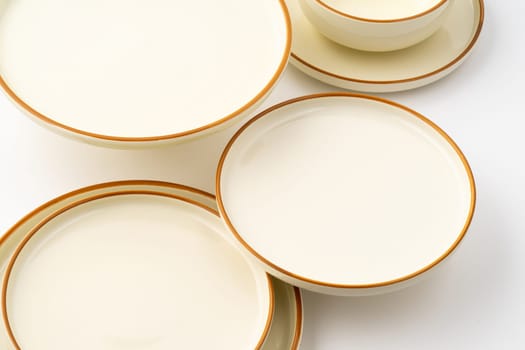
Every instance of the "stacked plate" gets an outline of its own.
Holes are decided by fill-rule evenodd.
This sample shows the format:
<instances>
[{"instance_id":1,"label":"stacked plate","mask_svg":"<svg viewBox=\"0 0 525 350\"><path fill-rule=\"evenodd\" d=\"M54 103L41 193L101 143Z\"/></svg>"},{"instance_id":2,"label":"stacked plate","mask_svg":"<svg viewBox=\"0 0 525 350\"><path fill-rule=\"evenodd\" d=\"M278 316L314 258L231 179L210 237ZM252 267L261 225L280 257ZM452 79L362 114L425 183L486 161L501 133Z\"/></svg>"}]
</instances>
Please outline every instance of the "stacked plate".
<instances>
[{"instance_id":1,"label":"stacked plate","mask_svg":"<svg viewBox=\"0 0 525 350\"><path fill-rule=\"evenodd\" d=\"M138 348L165 349L191 348L208 349L294 349L298 347L302 326L302 308L299 290L267 275L262 268L250 262L232 242L233 238L227 231L218 216L214 197L208 193L181 185L151 181L122 181L91 186L66 194L43 205L26 216L4 235L0 243L0 261L4 282L2 291L3 319L0 340L3 349L123 349Z\"/></svg>"},{"instance_id":2,"label":"stacked plate","mask_svg":"<svg viewBox=\"0 0 525 350\"><path fill-rule=\"evenodd\" d=\"M223 151L216 172L216 197L200 190L164 182L132 180L94 185L63 195L39 207L18 222L0 241L0 262L2 269L0 346L9 349L298 349L302 330L301 288L341 296L369 295L403 288L433 271L454 252L467 232L475 207L475 184L468 162L454 141L430 120L410 108L382 98L352 93L326 93L288 100L254 116L237 131ZM319 80L344 88L381 92L415 88L442 78L463 62L477 40L483 20L482 0L454 0L402 1L394 7L389 1L279 0L235 0L198 2L99 0L14 0L0 3L0 85L13 102L37 122L62 134L105 146L125 148L147 146L202 137L250 116L279 81L288 60Z\"/></svg>"}]
</instances>

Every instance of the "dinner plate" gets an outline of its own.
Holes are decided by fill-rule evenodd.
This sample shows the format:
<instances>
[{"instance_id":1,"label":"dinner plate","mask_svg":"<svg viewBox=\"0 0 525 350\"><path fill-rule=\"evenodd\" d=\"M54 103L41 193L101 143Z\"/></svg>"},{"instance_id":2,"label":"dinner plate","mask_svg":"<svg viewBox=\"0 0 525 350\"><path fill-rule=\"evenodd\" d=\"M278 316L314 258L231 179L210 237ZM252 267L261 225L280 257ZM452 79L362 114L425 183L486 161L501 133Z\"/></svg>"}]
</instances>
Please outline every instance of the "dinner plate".
<instances>
[{"instance_id":1,"label":"dinner plate","mask_svg":"<svg viewBox=\"0 0 525 350\"><path fill-rule=\"evenodd\" d=\"M337 44L320 34L303 14L298 0L286 0L292 20L293 36L291 63L305 73L323 82L346 89L369 92L392 92L417 88L436 81L446 76L459 66L470 54L481 32L484 16L484 0L455 0L441 28L428 39L414 46L396 51L378 53L354 50Z\"/></svg>"},{"instance_id":2,"label":"dinner plate","mask_svg":"<svg viewBox=\"0 0 525 350\"><path fill-rule=\"evenodd\" d=\"M35 120L57 131L107 145L128 145L181 140L215 131L234 119L249 114L266 97L281 75L288 60L291 42L289 17L283 0L260 1L256 0L193 1L83 0L72 1L54 0L13 0L2 2L0 17L0 84L9 97Z\"/></svg>"},{"instance_id":3,"label":"dinner plate","mask_svg":"<svg viewBox=\"0 0 525 350\"><path fill-rule=\"evenodd\" d=\"M30 230L43 219L55 211L75 201L93 196L110 192L114 193L137 190L156 191L180 196L193 200L216 210L216 201L214 196L200 190L181 185L156 181L129 180L99 184L80 189L69 193L52 200L36 209L24 217L0 238L0 275L2 276L10 257L17 246ZM268 335L261 349L267 350L282 349L297 350L300 342L302 329L302 304L300 290L276 279L272 279L272 284L274 288L274 315ZM13 349L6 332L3 318L0 318L0 349Z\"/></svg>"},{"instance_id":4,"label":"dinner plate","mask_svg":"<svg viewBox=\"0 0 525 350\"><path fill-rule=\"evenodd\" d=\"M462 240L471 221L475 205L475 185L469 165L458 147L446 133L422 115L402 105L372 96L339 93L304 96L282 103L263 112L244 125L232 138L222 154L217 171L217 199L221 216L237 239L238 246L264 266L269 273L291 284L317 292L340 295L362 295L391 291L408 285L448 257Z\"/></svg>"},{"instance_id":5,"label":"dinner plate","mask_svg":"<svg viewBox=\"0 0 525 350\"><path fill-rule=\"evenodd\" d=\"M17 246L7 266L4 278L2 310L8 334L16 349L127 349L138 346L147 346L152 349L193 348L260 348L268 332L273 311L272 286L267 276L258 266L248 263L243 254L232 246L231 238L213 209L184 196L184 192L194 192L192 198L204 196L188 188L166 190L145 182L111 185L100 185L59 198L24 218L5 238L2 246L15 236L25 236ZM34 215L45 216L40 222Z\"/></svg>"}]
</instances>

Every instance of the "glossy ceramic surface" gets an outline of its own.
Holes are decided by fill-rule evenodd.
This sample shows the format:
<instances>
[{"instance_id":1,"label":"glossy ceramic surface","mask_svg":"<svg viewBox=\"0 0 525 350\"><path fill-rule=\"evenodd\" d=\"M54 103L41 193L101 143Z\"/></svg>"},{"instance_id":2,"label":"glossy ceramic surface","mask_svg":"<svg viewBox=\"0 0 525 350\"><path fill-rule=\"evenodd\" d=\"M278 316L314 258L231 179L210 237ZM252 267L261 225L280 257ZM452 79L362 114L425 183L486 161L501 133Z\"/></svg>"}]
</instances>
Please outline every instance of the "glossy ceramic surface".
<instances>
[{"instance_id":1,"label":"glossy ceramic surface","mask_svg":"<svg viewBox=\"0 0 525 350\"><path fill-rule=\"evenodd\" d=\"M455 143L438 127L420 114L393 102L369 96L335 93L307 96L270 108L247 123L232 139L224 151L217 173L217 198L221 215L237 239L240 247L265 266L268 272L289 283L318 292L341 295L360 295L383 292L398 288L414 280L450 255L463 238L472 218L475 202L475 189L473 177L467 161Z\"/></svg>"},{"instance_id":2,"label":"glossy ceramic surface","mask_svg":"<svg viewBox=\"0 0 525 350\"><path fill-rule=\"evenodd\" d=\"M302 326L303 316L301 292L297 287L293 287L286 283L277 279L273 278L272 281L275 293L275 312L270 331L262 349L267 350L275 350L286 349L295 350L299 349L302 333Z\"/></svg>"},{"instance_id":3,"label":"glossy ceramic surface","mask_svg":"<svg viewBox=\"0 0 525 350\"><path fill-rule=\"evenodd\" d=\"M182 140L216 130L234 118L246 115L262 101L278 80L288 60L290 45L290 25L287 10L282 1L233 0L219 1L174 1L84 0L72 2L57 0L14 0L2 2L0 18L0 85L14 102L38 122L55 130L91 142L98 141L106 145L124 142L128 145Z\"/></svg>"},{"instance_id":4,"label":"glossy ceramic surface","mask_svg":"<svg viewBox=\"0 0 525 350\"><path fill-rule=\"evenodd\" d=\"M432 35L442 24L448 13L452 0L402 1L374 0L370 1L356 0L345 1L337 0L299 0L304 13L310 21L323 35L340 44L360 50L373 51L377 52L403 49L418 43Z\"/></svg>"},{"instance_id":5,"label":"glossy ceramic surface","mask_svg":"<svg viewBox=\"0 0 525 350\"><path fill-rule=\"evenodd\" d=\"M216 201L213 195L196 189L176 184L153 181L130 180L100 184L78 190L59 197L41 206L23 218L0 238L0 273L2 277L11 255L21 241L29 231L43 219L58 209L76 201L96 195L111 192L124 192L136 190L157 191L180 196L193 200L216 210ZM302 323L302 306L300 290L278 280L272 279L275 294L274 313L272 324L267 337L261 349L267 350L284 349L294 350L298 348L301 339ZM0 318L0 349L14 349L5 330L5 325L2 318Z\"/></svg>"},{"instance_id":6,"label":"glossy ceramic surface","mask_svg":"<svg viewBox=\"0 0 525 350\"><path fill-rule=\"evenodd\" d=\"M304 15L298 0L286 0L292 20L293 41L291 62L305 73L325 83L351 90L371 92L391 92L412 89L432 83L446 76L459 66L470 54L480 34L484 17L484 7L483 0L456 0L451 3L451 7L440 29L428 39L414 46L401 50L379 53L359 51L342 46L328 39L317 30Z\"/></svg>"},{"instance_id":7,"label":"glossy ceramic surface","mask_svg":"<svg viewBox=\"0 0 525 350\"><path fill-rule=\"evenodd\" d=\"M132 346L148 344L153 350L183 347L224 348L259 348L267 333L273 309L273 294L269 292L270 283L264 272L256 266L247 263L243 255L231 246L230 238L213 210L161 190L141 189L106 191L99 187L100 194L91 194L67 204L57 200L58 209L41 222L30 227L30 232L18 247L8 266L4 282L4 318L8 315L10 330L21 349L128 349Z\"/></svg>"}]
</instances>

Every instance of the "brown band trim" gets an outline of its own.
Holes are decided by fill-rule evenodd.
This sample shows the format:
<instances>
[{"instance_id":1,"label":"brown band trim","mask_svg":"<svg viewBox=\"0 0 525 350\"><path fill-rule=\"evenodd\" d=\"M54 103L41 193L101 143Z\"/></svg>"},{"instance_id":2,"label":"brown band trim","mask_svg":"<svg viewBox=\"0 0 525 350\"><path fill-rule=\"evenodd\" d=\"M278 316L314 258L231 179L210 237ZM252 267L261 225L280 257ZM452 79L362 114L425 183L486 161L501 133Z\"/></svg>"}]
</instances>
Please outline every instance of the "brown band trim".
<instances>
[{"instance_id":1,"label":"brown band trim","mask_svg":"<svg viewBox=\"0 0 525 350\"><path fill-rule=\"evenodd\" d=\"M2 283L1 297L2 315L9 338L16 350L22 350L15 337L9 319L7 309L7 291L9 283L9 279L14 265L19 255L25 246L36 233L47 223L61 214L80 205L99 199L123 195L139 194L144 195L153 195L176 199L200 207L219 218L219 214L216 210L194 200L175 194L166 193L161 191L149 190L121 190L115 189L110 192L95 195L75 201L59 209L48 216L31 229L17 247L10 259L5 271ZM88 187L77 190L54 199L36 209L22 219L10 229L0 242L0 244L20 226L34 215L54 204L71 197L94 190L124 185L158 185L162 186L167 185L172 188L176 188L214 198L214 196L206 192L196 189L187 186L156 181L138 180L140 181L123 181L101 184ZM269 307L265 326L262 334L254 350L260 350L269 332L273 316L273 312L275 305L275 292L272 280L268 274L266 274L269 288Z\"/></svg>"},{"instance_id":2,"label":"brown band trim","mask_svg":"<svg viewBox=\"0 0 525 350\"><path fill-rule=\"evenodd\" d=\"M302 297L300 289L294 286L294 292L296 304L296 321L293 341L290 350L298 350L300 345L303 328L303 310Z\"/></svg>"},{"instance_id":3,"label":"brown band trim","mask_svg":"<svg viewBox=\"0 0 525 350\"><path fill-rule=\"evenodd\" d=\"M352 14L337 9L329 5L323 0L313 0L323 7L328 10L332 12L347 18L364 22L379 23L393 23L407 21L422 17L436 10L442 6L450 0L442 0L430 8L422 12L410 16L398 18L388 19L375 19L367 18L351 15Z\"/></svg>"},{"instance_id":4,"label":"brown band trim","mask_svg":"<svg viewBox=\"0 0 525 350\"><path fill-rule=\"evenodd\" d=\"M199 194L211 199L215 199L214 195L208 192L195 188L184 185L161 181L153 180L122 180L120 181L115 181L97 184L81 188L67 193L53 199L41 205L27 214L8 230L0 239L0 245L4 243L17 229L34 216L45 210L51 206L69 198L85 193L97 190L106 189L114 187L129 186L152 186L167 187L173 189L178 189Z\"/></svg>"},{"instance_id":5,"label":"brown band trim","mask_svg":"<svg viewBox=\"0 0 525 350\"><path fill-rule=\"evenodd\" d=\"M61 123L49 116L43 114L32 107L14 92L7 83L0 71L0 86L12 100L26 112L49 125L72 133L78 136L83 136L102 140L128 142L145 142L177 139L204 131L225 123L247 111L268 94L283 73L289 58L291 50L291 21L288 9L283 0L278 0L280 4L285 21L286 31L286 42L284 52L277 70L269 81L260 92L243 106L231 113L209 124L193 129L176 133L156 136L140 137L127 137L99 134L75 128Z\"/></svg>"},{"instance_id":6,"label":"brown band trim","mask_svg":"<svg viewBox=\"0 0 525 350\"><path fill-rule=\"evenodd\" d=\"M451 68L463 59L473 48L479 38L484 22L484 0L478 0L479 3L480 15L479 21L473 37L465 49L454 59L445 65L431 72L417 76L403 79L391 80L373 80L359 79L340 75L327 71L308 62L292 51L291 57L298 62L303 65L324 75L345 81L348 81L357 83L383 85L406 83L424 79L438 74Z\"/></svg>"},{"instance_id":7,"label":"brown band trim","mask_svg":"<svg viewBox=\"0 0 525 350\"><path fill-rule=\"evenodd\" d=\"M471 223L474 213L476 201L476 191L474 178L469 163L460 149L454 141L440 128L437 125L421 114L405 106L389 100L378 97L354 93L334 92L309 95L289 100L271 107L252 118L237 131L227 144L220 158L216 175L216 183L217 203L221 216L226 224L239 242L243 245L245 249L265 265L276 271L299 281L319 286L342 289L360 289L384 287L409 280L429 270L438 264L450 255L463 239ZM454 150L461 161L464 167L469 180L471 196L471 200L468 214L464 225L453 244L443 254L430 264L408 275L391 280L381 282L366 284L341 284L333 283L311 279L291 272L275 264L264 257L245 241L233 225L224 205L221 187L221 176L223 167L229 152L238 137L249 127L257 121L274 111L291 104L302 101L314 99L325 98L326 97L348 97L366 99L386 104L403 110L411 114L431 127L443 137Z\"/></svg>"}]
</instances>

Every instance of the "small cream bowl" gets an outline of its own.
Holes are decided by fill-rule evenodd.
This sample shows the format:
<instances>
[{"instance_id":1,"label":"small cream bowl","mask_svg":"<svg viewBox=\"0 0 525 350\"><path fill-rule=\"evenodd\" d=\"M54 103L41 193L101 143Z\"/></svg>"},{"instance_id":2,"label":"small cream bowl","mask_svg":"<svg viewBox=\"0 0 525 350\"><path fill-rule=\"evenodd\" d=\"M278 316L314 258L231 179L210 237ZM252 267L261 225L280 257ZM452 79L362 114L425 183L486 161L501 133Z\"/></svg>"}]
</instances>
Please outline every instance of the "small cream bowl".
<instances>
[{"instance_id":1,"label":"small cream bowl","mask_svg":"<svg viewBox=\"0 0 525 350\"><path fill-rule=\"evenodd\" d=\"M389 0L300 0L301 6L305 15L323 35L340 44L356 49L368 51L391 51L405 48L417 44L430 36L439 29L453 0L424 0L420 1L408 0L393 1Z\"/></svg>"}]
</instances>

